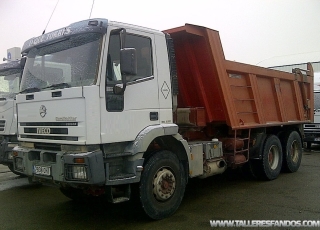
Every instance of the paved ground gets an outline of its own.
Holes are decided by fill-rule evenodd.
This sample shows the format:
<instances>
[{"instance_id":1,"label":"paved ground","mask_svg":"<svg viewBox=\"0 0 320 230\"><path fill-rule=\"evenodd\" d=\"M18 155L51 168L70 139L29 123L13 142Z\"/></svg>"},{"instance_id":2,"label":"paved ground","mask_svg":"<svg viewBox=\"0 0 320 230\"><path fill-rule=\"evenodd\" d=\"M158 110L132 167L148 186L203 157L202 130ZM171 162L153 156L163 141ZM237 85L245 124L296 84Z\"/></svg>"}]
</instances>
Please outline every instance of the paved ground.
<instances>
[{"instance_id":1,"label":"paved ground","mask_svg":"<svg viewBox=\"0 0 320 230\"><path fill-rule=\"evenodd\" d=\"M58 189L53 187L29 185L26 178L21 178L8 171L4 166L0 166L0 201L1 205L0 220L0 229L10 230L29 229L75 229L79 230L84 229L154 229L211 229L209 221L214 220L320 220L320 200L319 196L320 190L320 149L315 149L311 152L304 152L302 164L298 172L291 174L281 174L278 179L269 182L257 181L247 178L241 172L235 171L202 180L192 179L187 186L186 194L179 209L172 217L158 221L151 221L145 217L138 203L130 202L115 205L106 203L86 204L74 203L62 195ZM9 189L8 183L12 183L13 187ZM290 228L277 228L281 229L292 229Z\"/></svg>"},{"instance_id":2,"label":"paved ground","mask_svg":"<svg viewBox=\"0 0 320 230\"><path fill-rule=\"evenodd\" d=\"M26 178L23 178L11 172L8 167L0 164L0 191L6 190L12 188L21 186L29 184ZM1 230L1 226L0 224L0 228Z\"/></svg>"}]
</instances>

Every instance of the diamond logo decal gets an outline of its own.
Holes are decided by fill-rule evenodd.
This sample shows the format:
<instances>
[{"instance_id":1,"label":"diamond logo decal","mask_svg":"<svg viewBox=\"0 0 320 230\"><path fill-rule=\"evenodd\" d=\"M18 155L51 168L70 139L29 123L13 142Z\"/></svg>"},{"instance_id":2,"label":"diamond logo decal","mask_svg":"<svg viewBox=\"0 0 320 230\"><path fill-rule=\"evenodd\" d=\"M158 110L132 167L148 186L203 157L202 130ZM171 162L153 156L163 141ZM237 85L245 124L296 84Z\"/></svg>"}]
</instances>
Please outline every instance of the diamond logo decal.
<instances>
[{"instance_id":1,"label":"diamond logo decal","mask_svg":"<svg viewBox=\"0 0 320 230\"><path fill-rule=\"evenodd\" d=\"M168 96L170 92L170 90L166 82L164 82L161 88L161 91L165 99L167 99Z\"/></svg>"}]
</instances>

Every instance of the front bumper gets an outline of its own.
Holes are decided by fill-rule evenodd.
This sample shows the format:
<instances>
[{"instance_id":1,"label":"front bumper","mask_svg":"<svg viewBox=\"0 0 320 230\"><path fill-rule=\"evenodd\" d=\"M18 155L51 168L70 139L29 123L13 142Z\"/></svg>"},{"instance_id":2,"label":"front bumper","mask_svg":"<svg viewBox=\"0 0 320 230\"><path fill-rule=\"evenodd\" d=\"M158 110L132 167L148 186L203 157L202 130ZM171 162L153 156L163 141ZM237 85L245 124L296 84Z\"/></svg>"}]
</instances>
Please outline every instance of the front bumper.
<instances>
[{"instance_id":1,"label":"front bumper","mask_svg":"<svg viewBox=\"0 0 320 230\"><path fill-rule=\"evenodd\" d=\"M304 136L306 137L302 140L305 142L316 143L320 143L320 135L318 136Z\"/></svg>"},{"instance_id":2,"label":"front bumper","mask_svg":"<svg viewBox=\"0 0 320 230\"><path fill-rule=\"evenodd\" d=\"M91 152L81 153L68 153L60 151L51 151L47 150L33 149L18 146L13 149L14 153L14 161L13 159L14 170L29 177L34 181L38 181L45 183L56 184L60 186L64 186L68 185L73 187L89 185L99 186L106 185L118 185L139 182L141 174L144 159L136 157L131 158L131 155L113 156L110 155L106 158L103 157L103 152L99 150Z\"/></svg>"},{"instance_id":3,"label":"front bumper","mask_svg":"<svg viewBox=\"0 0 320 230\"><path fill-rule=\"evenodd\" d=\"M23 148L18 146L13 149L14 153L15 151L13 164L14 166L14 170L27 176L33 178L33 181L38 181L57 184L68 183L99 185L105 184L105 173L103 159L103 155L101 151L74 154L70 154L60 151L54 151ZM79 159L79 158L83 159L81 163L76 163L75 159Z\"/></svg>"},{"instance_id":4,"label":"front bumper","mask_svg":"<svg viewBox=\"0 0 320 230\"><path fill-rule=\"evenodd\" d=\"M4 139L3 139L0 145L0 164L7 165L12 165L13 163L13 158L12 151L14 147L18 145L18 142L8 142L8 140Z\"/></svg>"}]
</instances>

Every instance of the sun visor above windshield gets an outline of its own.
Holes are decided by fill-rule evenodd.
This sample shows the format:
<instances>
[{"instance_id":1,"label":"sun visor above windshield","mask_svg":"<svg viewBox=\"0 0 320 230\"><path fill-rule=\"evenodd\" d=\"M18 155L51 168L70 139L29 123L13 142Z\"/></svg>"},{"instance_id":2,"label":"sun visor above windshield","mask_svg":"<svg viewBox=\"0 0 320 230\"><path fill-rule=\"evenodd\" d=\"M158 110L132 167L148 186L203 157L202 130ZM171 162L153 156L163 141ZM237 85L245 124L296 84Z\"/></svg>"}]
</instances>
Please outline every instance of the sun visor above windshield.
<instances>
[{"instance_id":1,"label":"sun visor above windshield","mask_svg":"<svg viewBox=\"0 0 320 230\"><path fill-rule=\"evenodd\" d=\"M2 73L8 71L13 72L11 71L16 72L20 72L21 70L21 68L20 61L11 61L11 62L0 64L0 72L2 75L6 75L4 74Z\"/></svg>"},{"instance_id":2,"label":"sun visor above windshield","mask_svg":"<svg viewBox=\"0 0 320 230\"><path fill-rule=\"evenodd\" d=\"M32 38L26 41L23 46L22 51L21 53L24 54L28 52L31 48L36 47L42 46L46 44L54 43L58 41L62 40L66 38L77 34L90 33L106 33L106 29L108 24L108 20L104 19L89 19L87 20L86 20L71 24L69 26L50 32L43 34L40 36Z\"/></svg>"}]
</instances>

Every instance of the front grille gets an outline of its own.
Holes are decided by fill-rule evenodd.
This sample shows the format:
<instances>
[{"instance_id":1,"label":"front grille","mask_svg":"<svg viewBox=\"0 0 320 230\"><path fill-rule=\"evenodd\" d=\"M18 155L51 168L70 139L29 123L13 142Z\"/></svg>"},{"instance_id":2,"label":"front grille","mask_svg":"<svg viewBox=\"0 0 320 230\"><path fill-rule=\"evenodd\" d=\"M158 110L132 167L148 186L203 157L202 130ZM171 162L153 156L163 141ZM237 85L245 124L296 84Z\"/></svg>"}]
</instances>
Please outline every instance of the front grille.
<instances>
[{"instance_id":1,"label":"front grille","mask_svg":"<svg viewBox=\"0 0 320 230\"><path fill-rule=\"evenodd\" d=\"M36 135L20 135L20 138L37 139L41 139L56 140L75 141L78 141L78 137L70 136L50 136L44 135L46 136Z\"/></svg>"},{"instance_id":2,"label":"front grille","mask_svg":"<svg viewBox=\"0 0 320 230\"><path fill-rule=\"evenodd\" d=\"M22 122L21 121L20 126L78 126L78 122Z\"/></svg>"},{"instance_id":3,"label":"front grille","mask_svg":"<svg viewBox=\"0 0 320 230\"><path fill-rule=\"evenodd\" d=\"M21 138L32 139L47 140L51 140L68 141L72 142L74 141L78 141L79 136L68 136L69 134L69 129L73 127L73 129L79 129L78 122L22 122L18 124L23 128L23 132L18 136Z\"/></svg>"},{"instance_id":4,"label":"front grille","mask_svg":"<svg viewBox=\"0 0 320 230\"><path fill-rule=\"evenodd\" d=\"M0 120L0 132L4 132L5 128L6 121L4 120Z\"/></svg>"},{"instance_id":5,"label":"front grille","mask_svg":"<svg viewBox=\"0 0 320 230\"><path fill-rule=\"evenodd\" d=\"M38 142L40 143L34 143L35 150L36 149L50 150L53 151L61 151L61 146L60 144L48 143L44 143Z\"/></svg>"},{"instance_id":6,"label":"front grille","mask_svg":"<svg viewBox=\"0 0 320 230\"><path fill-rule=\"evenodd\" d=\"M50 128L50 134L68 134L68 128ZM37 128L24 128L24 133L33 133L37 134Z\"/></svg>"},{"instance_id":7,"label":"front grille","mask_svg":"<svg viewBox=\"0 0 320 230\"><path fill-rule=\"evenodd\" d=\"M318 123L314 123L310 124L305 124L304 127L304 132L306 136L310 136L319 135L320 133L320 124Z\"/></svg>"}]
</instances>

